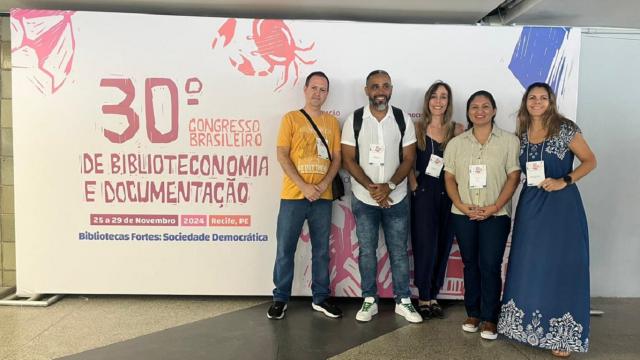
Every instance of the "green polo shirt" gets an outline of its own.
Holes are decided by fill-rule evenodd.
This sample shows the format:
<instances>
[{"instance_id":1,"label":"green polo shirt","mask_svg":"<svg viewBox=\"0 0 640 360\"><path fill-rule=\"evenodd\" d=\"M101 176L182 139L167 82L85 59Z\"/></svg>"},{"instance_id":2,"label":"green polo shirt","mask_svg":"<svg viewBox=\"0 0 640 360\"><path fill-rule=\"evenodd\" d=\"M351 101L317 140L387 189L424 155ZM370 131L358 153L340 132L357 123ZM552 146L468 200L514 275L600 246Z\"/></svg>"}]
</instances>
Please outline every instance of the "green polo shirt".
<instances>
[{"instance_id":1,"label":"green polo shirt","mask_svg":"<svg viewBox=\"0 0 640 360\"><path fill-rule=\"evenodd\" d=\"M481 206L494 205L507 179L507 175L515 171L520 171L519 160L518 161L520 147L518 138L514 135L503 130L494 125L490 136L484 145L479 143L472 132L472 128L451 140L447 145L444 155L444 170L455 176L461 201L466 204ZM481 189L471 189L469 185L469 166L473 164L485 164L487 169L487 186ZM498 216L503 215L511 216L511 200L501 210L494 215ZM453 205L451 210L453 214L465 215Z\"/></svg>"}]
</instances>

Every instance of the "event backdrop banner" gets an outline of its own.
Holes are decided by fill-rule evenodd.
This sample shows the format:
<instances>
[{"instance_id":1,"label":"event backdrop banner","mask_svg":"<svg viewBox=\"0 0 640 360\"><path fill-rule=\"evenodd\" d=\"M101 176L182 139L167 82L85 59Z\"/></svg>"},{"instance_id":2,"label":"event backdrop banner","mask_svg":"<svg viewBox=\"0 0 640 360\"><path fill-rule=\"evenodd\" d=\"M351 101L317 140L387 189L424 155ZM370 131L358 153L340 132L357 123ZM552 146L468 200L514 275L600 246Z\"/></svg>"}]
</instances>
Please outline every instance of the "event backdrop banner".
<instances>
[{"instance_id":1,"label":"event backdrop banner","mask_svg":"<svg viewBox=\"0 0 640 360\"><path fill-rule=\"evenodd\" d=\"M477 89L492 91L498 103L497 124L512 132L515 128L515 114L525 87L533 81L548 81L558 93L560 110L573 119L576 113L580 31L568 28L447 26L292 20L189 17L44 10L14 9L11 13L17 267L18 293L200 294L265 295L272 293L272 272L276 246L275 228L282 174L275 155L275 141L282 114L303 105L302 90L307 73L323 69L332 81L326 109L343 122L352 110L368 103L363 90L366 75L375 68L389 71L394 85L392 103L404 109L414 121L420 117L425 89L435 80L444 80L453 87L454 121L465 123L465 99ZM330 245L332 289L337 296L359 296L358 250L354 219L348 196L334 203ZM304 227L296 256L294 295L310 294L310 236ZM457 245L453 246L443 297L459 297L462 293L462 268ZM379 249L379 288L382 296L391 296L391 276L386 251L382 242ZM348 175L341 172L349 193Z\"/></svg>"}]
</instances>

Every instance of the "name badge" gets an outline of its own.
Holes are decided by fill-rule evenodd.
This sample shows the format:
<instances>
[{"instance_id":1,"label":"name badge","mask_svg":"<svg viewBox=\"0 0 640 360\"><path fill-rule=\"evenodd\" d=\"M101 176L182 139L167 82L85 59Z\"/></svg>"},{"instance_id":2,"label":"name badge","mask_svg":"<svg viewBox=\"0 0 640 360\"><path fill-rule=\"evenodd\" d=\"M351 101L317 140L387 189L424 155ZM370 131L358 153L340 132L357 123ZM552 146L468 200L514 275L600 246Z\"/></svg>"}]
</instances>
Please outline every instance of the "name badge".
<instances>
[{"instance_id":1,"label":"name badge","mask_svg":"<svg viewBox=\"0 0 640 360\"><path fill-rule=\"evenodd\" d=\"M429 162L425 172L428 175L437 178L439 178L444 165L443 158L440 157L434 154L431 154Z\"/></svg>"},{"instance_id":2,"label":"name badge","mask_svg":"<svg viewBox=\"0 0 640 360\"><path fill-rule=\"evenodd\" d=\"M487 184L487 170L485 164L480 164L478 165L469 165L469 187L472 189L478 189L485 188Z\"/></svg>"},{"instance_id":3,"label":"name badge","mask_svg":"<svg viewBox=\"0 0 640 360\"><path fill-rule=\"evenodd\" d=\"M527 186L538 186L545 178L544 161L531 161L526 163L526 170Z\"/></svg>"},{"instance_id":4,"label":"name badge","mask_svg":"<svg viewBox=\"0 0 640 360\"><path fill-rule=\"evenodd\" d=\"M318 157L328 160L329 158L327 147L325 147L321 139L317 137L316 138L316 142Z\"/></svg>"},{"instance_id":5,"label":"name badge","mask_svg":"<svg viewBox=\"0 0 640 360\"><path fill-rule=\"evenodd\" d=\"M380 144L372 144L370 145L369 154L369 163L371 164L384 165L385 146Z\"/></svg>"}]
</instances>

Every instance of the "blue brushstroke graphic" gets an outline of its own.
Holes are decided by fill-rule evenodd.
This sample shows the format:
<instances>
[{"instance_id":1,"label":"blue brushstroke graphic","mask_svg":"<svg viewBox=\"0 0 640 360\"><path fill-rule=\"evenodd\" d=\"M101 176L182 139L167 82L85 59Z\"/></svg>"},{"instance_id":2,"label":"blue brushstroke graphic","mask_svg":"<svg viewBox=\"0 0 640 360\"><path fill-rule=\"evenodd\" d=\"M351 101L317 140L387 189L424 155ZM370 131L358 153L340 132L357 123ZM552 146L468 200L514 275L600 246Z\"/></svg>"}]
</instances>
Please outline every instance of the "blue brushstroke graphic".
<instances>
[{"instance_id":1,"label":"blue brushstroke graphic","mask_svg":"<svg viewBox=\"0 0 640 360\"><path fill-rule=\"evenodd\" d=\"M514 49L511 61L508 67L524 88L535 82L547 82L553 88L555 93L558 94L558 88L565 75L565 69L567 62L565 57L557 59L558 53L564 42L568 37L571 28L555 27L524 27L521 33L519 40Z\"/></svg>"}]
</instances>

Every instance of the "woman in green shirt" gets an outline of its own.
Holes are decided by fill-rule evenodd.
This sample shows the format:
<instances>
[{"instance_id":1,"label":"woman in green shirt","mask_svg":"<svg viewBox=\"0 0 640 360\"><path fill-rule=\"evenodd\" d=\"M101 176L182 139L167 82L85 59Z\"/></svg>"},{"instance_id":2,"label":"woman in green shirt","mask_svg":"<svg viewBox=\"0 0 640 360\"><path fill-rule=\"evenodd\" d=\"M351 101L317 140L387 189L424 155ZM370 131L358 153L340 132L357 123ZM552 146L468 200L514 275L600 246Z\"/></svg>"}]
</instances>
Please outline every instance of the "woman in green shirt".
<instances>
[{"instance_id":1,"label":"woman in green shirt","mask_svg":"<svg viewBox=\"0 0 640 360\"><path fill-rule=\"evenodd\" d=\"M472 94L467 103L467 119L469 123L469 130L451 140L444 153L445 173L445 184L447 192L452 201L452 222L464 265L465 305L468 316L462 327L465 332L477 332L480 327L482 338L492 340L497 338L497 324L500 306L500 295L502 286L501 271L503 256L511 225L511 198L520 180L520 168L518 163L519 141L516 136L500 129L495 125L496 103L493 97L489 92L482 90Z\"/></svg>"}]
</instances>

